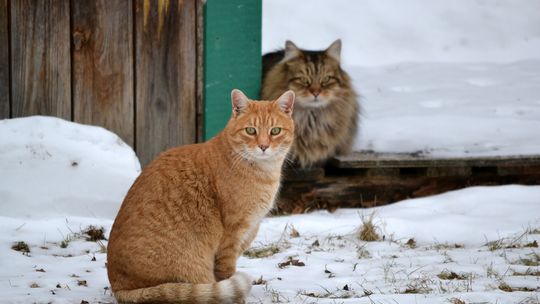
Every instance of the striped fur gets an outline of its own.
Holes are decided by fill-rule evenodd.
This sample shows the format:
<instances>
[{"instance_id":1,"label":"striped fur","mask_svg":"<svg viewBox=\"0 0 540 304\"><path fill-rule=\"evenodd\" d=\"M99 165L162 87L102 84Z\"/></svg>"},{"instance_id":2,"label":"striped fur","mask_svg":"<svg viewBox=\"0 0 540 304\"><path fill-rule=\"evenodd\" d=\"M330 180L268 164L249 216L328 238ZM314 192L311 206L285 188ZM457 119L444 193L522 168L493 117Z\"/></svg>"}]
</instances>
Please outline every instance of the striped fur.
<instances>
[{"instance_id":1,"label":"striped fur","mask_svg":"<svg viewBox=\"0 0 540 304\"><path fill-rule=\"evenodd\" d=\"M231 92L232 110L231 118L223 131L205 143L183 146L165 151L144 169L127 193L111 230L107 251L107 271L112 291L120 303L242 303L250 291L251 281L247 275L236 272L236 260L250 245L257 233L262 219L273 206L280 183L282 165L292 144L294 137L293 107L294 92L286 92L274 101L251 101L239 89Z\"/></svg>"},{"instance_id":2,"label":"striped fur","mask_svg":"<svg viewBox=\"0 0 540 304\"><path fill-rule=\"evenodd\" d=\"M251 289L252 280L249 275L241 272L236 272L231 278L214 283L208 284L174 283L167 283L152 287L129 290L121 290L114 292L119 303L161 303L212 304L232 304L243 303Z\"/></svg>"},{"instance_id":3,"label":"striped fur","mask_svg":"<svg viewBox=\"0 0 540 304\"><path fill-rule=\"evenodd\" d=\"M277 52L269 53L263 56L263 82L261 94L261 98L266 99L275 98L285 90L293 90L296 95L295 109L293 117L295 122L295 141L291 150L291 158L302 167L307 167L320 164L332 156L350 154L357 131L360 108L358 97L351 84L351 80L347 74L340 66L340 55L341 43L338 39L328 49L321 51L308 51L300 49L288 40L285 49Z\"/></svg>"}]
</instances>

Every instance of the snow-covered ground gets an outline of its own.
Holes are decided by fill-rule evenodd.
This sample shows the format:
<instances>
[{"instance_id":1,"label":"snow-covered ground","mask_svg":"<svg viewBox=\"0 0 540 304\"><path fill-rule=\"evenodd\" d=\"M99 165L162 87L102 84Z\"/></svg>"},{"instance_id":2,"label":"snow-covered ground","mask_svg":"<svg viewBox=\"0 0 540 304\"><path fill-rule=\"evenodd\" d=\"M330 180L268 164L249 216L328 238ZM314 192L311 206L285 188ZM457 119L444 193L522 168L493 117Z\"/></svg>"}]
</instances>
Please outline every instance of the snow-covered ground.
<instances>
[{"instance_id":1,"label":"snow-covered ground","mask_svg":"<svg viewBox=\"0 0 540 304\"><path fill-rule=\"evenodd\" d=\"M528 60L511 63L483 63L469 64L447 63L408 63L396 64L384 67L361 67L353 66L348 69L354 77L357 90L363 95L362 104L364 112L360 119L361 123L358 141L354 147L358 150L371 150L379 152L397 152L408 153L412 152L427 155L444 157L540 154L540 60Z\"/></svg>"},{"instance_id":2,"label":"snow-covered ground","mask_svg":"<svg viewBox=\"0 0 540 304\"><path fill-rule=\"evenodd\" d=\"M280 48L288 38L305 49L322 49L338 38L342 38L344 67L351 74L357 91L361 93L363 112L356 149L380 152L411 152L437 156L470 156L528 154L540 154L540 46L540 2L535 0L497 1L478 1L460 0L456 1L340 0L313 0L307 5L298 1L282 0L263 0L263 53Z\"/></svg>"},{"instance_id":3,"label":"snow-covered ground","mask_svg":"<svg viewBox=\"0 0 540 304\"><path fill-rule=\"evenodd\" d=\"M427 198L404 201L388 206L369 209L348 209L330 213L321 211L309 214L266 218L250 251L239 260L238 267L258 280L247 303L449 303L526 303L539 303L540 281L540 186L503 186L470 188ZM133 152L113 134L100 128L66 122L55 118L31 117L0 122L0 303L114 303L106 275L106 240L88 242L85 232L89 226L102 227L107 237L124 194L141 169ZM358 239L359 231L371 217L380 240L369 242Z\"/></svg>"},{"instance_id":4,"label":"snow-covered ground","mask_svg":"<svg viewBox=\"0 0 540 304\"><path fill-rule=\"evenodd\" d=\"M363 115L357 149L390 152L418 152L442 156L520 154L540 154L540 2L535 0L487 1L310 0L308 6L304 2L285 0L263 0L263 52L279 48L287 38L304 48L321 49L337 38L343 38L343 61L362 97ZM540 186L477 187L371 209L351 209L290 216L266 218L250 251L239 260L238 268L258 279L247 303L540 303ZM32 117L0 121L0 303L113 303L105 268L107 241L86 241L88 226L103 227L107 236L123 197L141 169L134 152L115 135L101 128L81 125L45 117ZM380 240L368 242L358 239L359 232L371 217Z\"/></svg>"}]
</instances>

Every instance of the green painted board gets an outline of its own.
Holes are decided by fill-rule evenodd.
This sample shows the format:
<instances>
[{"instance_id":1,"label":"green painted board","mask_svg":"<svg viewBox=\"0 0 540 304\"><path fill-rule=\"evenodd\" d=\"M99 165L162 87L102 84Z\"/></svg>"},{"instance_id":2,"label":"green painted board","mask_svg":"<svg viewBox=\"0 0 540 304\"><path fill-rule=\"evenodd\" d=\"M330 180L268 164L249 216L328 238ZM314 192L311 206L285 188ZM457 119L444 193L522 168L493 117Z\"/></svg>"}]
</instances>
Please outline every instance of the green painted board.
<instances>
[{"instance_id":1,"label":"green painted board","mask_svg":"<svg viewBox=\"0 0 540 304\"><path fill-rule=\"evenodd\" d=\"M204 139L206 140L212 137L222 130L230 116L231 110L230 92L234 88L238 88L251 98L258 98L261 82L261 34L262 0L207 0L205 5L204 18L205 22L204 33Z\"/></svg>"}]
</instances>

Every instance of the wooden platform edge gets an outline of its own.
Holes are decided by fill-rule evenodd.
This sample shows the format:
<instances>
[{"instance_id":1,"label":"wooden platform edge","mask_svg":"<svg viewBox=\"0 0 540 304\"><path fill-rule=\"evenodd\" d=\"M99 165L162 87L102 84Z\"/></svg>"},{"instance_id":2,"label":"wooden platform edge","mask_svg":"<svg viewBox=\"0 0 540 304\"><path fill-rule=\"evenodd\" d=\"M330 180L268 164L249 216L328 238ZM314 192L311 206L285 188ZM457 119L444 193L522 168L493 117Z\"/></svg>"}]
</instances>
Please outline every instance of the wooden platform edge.
<instances>
[{"instance_id":1,"label":"wooden platform edge","mask_svg":"<svg viewBox=\"0 0 540 304\"><path fill-rule=\"evenodd\" d=\"M480 167L506 165L518 166L519 165L540 165L540 155L523 155L501 156L484 156L462 157L442 157L420 156L412 154L390 154L366 153L356 152L350 155L331 158L328 162L329 165L338 168L370 168L407 167L462 167L471 166Z\"/></svg>"}]
</instances>

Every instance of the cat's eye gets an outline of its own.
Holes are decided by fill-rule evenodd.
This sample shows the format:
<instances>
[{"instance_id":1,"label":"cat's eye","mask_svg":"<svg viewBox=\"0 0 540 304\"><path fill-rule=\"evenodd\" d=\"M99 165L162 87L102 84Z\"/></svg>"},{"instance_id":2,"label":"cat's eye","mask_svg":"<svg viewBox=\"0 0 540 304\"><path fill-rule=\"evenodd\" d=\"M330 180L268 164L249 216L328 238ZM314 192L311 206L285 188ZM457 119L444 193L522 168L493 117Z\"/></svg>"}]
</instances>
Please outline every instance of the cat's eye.
<instances>
[{"instance_id":1,"label":"cat's eye","mask_svg":"<svg viewBox=\"0 0 540 304\"><path fill-rule=\"evenodd\" d=\"M282 129L278 127L273 127L275 128L272 128L270 132L272 136L273 134L274 136L280 134Z\"/></svg>"},{"instance_id":2,"label":"cat's eye","mask_svg":"<svg viewBox=\"0 0 540 304\"><path fill-rule=\"evenodd\" d=\"M322 81L322 84L325 85L330 84L331 81L335 79L335 77L331 76L325 76Z\"/></svg>"},{"instance_id":3,"label":"cat's eye","mask_svg":"<svg viewBox=\"0 0 540 304\"><path fill-rule=\"evenodd\" d=\"M303 86L307 86L306 87L310 85L310 83L309 79L308 79L304 77L297 77L291 80Z\"/></svg>"},{"instance_id":4,"label":"cat's eye","mask_svg":"<svg viewBox=\"0 0 540 304\"><path fill-rule=\"evenodd\" d=\"M249 127L245 128L246 133L249 135L255 135L257 133L255 128L253 127Z\"/></svg>"}]
</instances>

